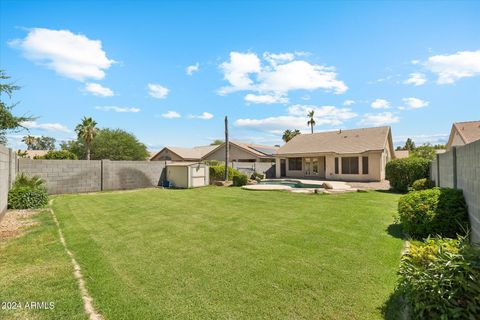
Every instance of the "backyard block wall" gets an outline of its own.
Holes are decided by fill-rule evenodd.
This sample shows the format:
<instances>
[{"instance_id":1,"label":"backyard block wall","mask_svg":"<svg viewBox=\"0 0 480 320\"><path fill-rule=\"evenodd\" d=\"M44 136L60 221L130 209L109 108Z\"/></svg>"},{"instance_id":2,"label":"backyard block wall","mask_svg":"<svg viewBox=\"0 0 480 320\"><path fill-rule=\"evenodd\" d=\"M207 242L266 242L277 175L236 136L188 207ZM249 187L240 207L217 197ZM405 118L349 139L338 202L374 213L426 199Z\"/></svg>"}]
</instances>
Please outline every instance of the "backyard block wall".
<instances>
[{"instance_id":1,"label":"backyard block wall","mask_svg":"<svg viewBox=\"0 0 480 320\"><path fill-rule=\"evenodd\" d=\"M47 188L49 194L74 193L101 191L101 161L97 160L39 160L19 159L18 164L18 173L24 173L29 176L38 176L45 180Z\"/></svg>"},{"instance_id":2,"label":"backyard block wall","mask_svg":"<svg viewBox=\"0 0 480 320\"><path fill-rule=\"evenodd\" d=\"M480 140L463 146L453 147L451 151L437 155L437 159L432 162L430 175L432 180L435 181L436 185L442 187L449 187L462 189L468 207L470 223L472 228L471 233L471 238L473 242L480 243Z\"/></svg>"},{"instance_id":3,"label":"backyard block wall","mask_svg":"<svg viewBox=\"0 0 480 320\"><path fill-rule=\"evenodd\" d=\"M165 167L165 163L161 161L121 161L99 160L39 160L19 159L17 171L32 176L37 175L46 181L47 190L49 194L79 193L86 192L95 192L105 190L121 190L159 186L163 171Z\"/></svg>"},{"instance_id":4,"label":"backyard block wall","mask_svg":"<svg viewBox=\"0 0 480 320\"><path fill-rule=\"evenodd\" d=\"M163 179L165 165L165 161L118 161L102 160L103 164L103 190L117 190L150 187L161 185L160 181Z\"/></svg>"},{"instance_id":5,"label":"backyard block wall","mask_svg":"<svg viewBox=\"0 0 480 320\"><path fill-rule=\"evenodd\" d=\"M232 163L232 167L237 170L245 174L250 175L254 173L255 172L259 173L264 174L266 178L274 178L275 176L275 163L265 162L239 162L233 161Z\"/></svg>"},{"instance_id":6,"label":"backyard block wall","mask_svg":"<svg viewBox=\"0 0 480 320\"><path fill-rule=\"evenodd\" d=\"M11 150L1 145L0 146L0 219L7 208L7 199L8 193L12 179L16 173L14 169L12 174L11 170L11 166L10 164L12 159L15 164L15 157Z\"/></svg>"}]
</instances>

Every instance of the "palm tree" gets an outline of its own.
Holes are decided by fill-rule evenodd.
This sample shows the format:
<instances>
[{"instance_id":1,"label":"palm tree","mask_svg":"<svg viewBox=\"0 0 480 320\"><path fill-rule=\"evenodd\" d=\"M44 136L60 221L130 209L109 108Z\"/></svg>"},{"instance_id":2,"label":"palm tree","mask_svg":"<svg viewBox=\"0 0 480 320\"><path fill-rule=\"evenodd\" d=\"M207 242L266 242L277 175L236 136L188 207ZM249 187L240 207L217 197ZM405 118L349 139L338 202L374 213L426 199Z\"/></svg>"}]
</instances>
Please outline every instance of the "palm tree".
<instances>
[{"instance_id":1,"label":"palm tree","mask_svg":"<svg viewBox=\"0 0 480 320\"><path fill-rule=\"evenodd\" d=\"M27 150L32 150L34 145L35 144L37 140L34 136L28 135L23 137L22 142L24 142L27 146Z\"/></svg>"},{"instance_id":2,"label":"palm tree","mask_svg":"<svg viewBox=\"0 0 480 320\"><path fill-rule=\"evenodd\" d=\"M98 133L98 129L96 127L97 123L90 117L84 117L81 123L77 125L75 130L77 133L79 139L83 139L85 142L86 149L87 155L87 160L90 160L90 152L91 144L94 138L97 134Z\"/></svg>"},{"instance_id":3,"label":"palm tree","mask_svg":"<svg viewBox=\"0 0 480 320\"><path fill-rule=\"evenodd\" d=\"M300 131L298 129L292 130L287 129L287 130L284 131L282 138L283 141L287 142L294 138L296 136L300 134Z\"/></svg>"},{"instance_id":4,"label":"palm tree","mask_svg":"<svg viewBox=\"0 0 480 320\"><path fill-rule=\"evenodd\" d=\"M307 116L309 117L309 122L308 120L307 125L311 127L311 132L313 135L313 127L314 127L316 123L314 119L314 110L312 110L308 112Z\"/></svg>"}]
</instances>

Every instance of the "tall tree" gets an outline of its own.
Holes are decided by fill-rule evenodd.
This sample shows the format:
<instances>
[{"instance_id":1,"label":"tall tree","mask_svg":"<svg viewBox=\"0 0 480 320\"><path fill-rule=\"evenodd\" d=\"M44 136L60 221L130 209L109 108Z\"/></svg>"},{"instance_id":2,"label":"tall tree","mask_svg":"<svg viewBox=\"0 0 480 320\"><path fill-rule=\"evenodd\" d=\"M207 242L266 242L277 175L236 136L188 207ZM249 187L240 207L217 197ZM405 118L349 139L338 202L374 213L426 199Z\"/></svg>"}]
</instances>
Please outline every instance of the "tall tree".
<instances>
[{"instance_id":1,"label":"tall tree","mask_svg":"<svg viewBox=\"0 0 480 320\"><path fill-rule=\"evenodd\" d=\"M212 146L216 145L220 145L223 144L224 141L219 139L215 139L210 145Z\"/></svg>"},{"instance_id":2,"label":"tall tree","mask_svg":"<svg viewBox=\"0 0 480 320\"><path fill-rule=\"evenodd\" d=\"M285 130L282 136L282 140L285 142L287 142L294 138L296 136L302 133L297 129L293 130L286 129L288 130Z\"/></svg>"},{"instance_id":3,"label":"tall tree","mask_svg":"<svg viewBox=\"0 0 480 320\"><path fill-rule=\"evenodd\" d=\"M36 150L54 150L55 148L56 139L52 137L45 136L41 136L41 137L36 138Z\"/></svg>"},{"instance_id":4,"label":"tall tree","mask_svg":"<svg viewBox=\"0 0 480 320\"><path fill-rule=\"evenodd\" d=\"M307 123L307 125L311 127L311 132L313 135L313 127L314 127L316 123L314 119L314 110L312 110L308 112L307 117L309 117L309 119Z\"/></svg>"},{"instance_id":5,"label":"tall tree","mask_svg":"<svg viewBox=\"0 0 480 320\"><path fill-rule=\"evenodd\" d=\"M90 160L91 149L91 145L93 140L94 139L98 132L98 128L96 127L97 123L90 117L84 117L81 123L77 125L75 131L77 132L78 138L83 140L85 142L86 150L86 156L87 160Z\"/></svg>"},{"instance_id":6,"label":"tall tree","mask_svg":"<svg viewBox=\"0 0 480 320\"><path fill-rule=\"evenodd\" d=\"M403 149L405 150L412 151L416 148L415 144L411 138L408 138L405 143L405 145Z\"/></svg>"},{"instance_id":7,"label":"tall tree","mask_svg":"<svg viewBox=\"0 0 480 320\"><path fill-rule=\"evenodd\" d=\"M27 146L27 150L34 150L34 147L37 140L36 141L36 137L29 135L23 137L22 142L24 142Z\"/></svg>"},{"instance_id":8,"label":"tall tree","mask_svg":"<svg viewBox=\"0 0 480 320\"><path fill-rule=\"evenodd\" d=\"M22 122L34 120L34 117L24 116L14 116L11 111L18 103L15 103L9 106L3 101L4 93L10 99L11 99L13 92L20 89L20 86L13 84L15 83L8 82L4 82L11 78L5 74L5 70L0 70L0 136L0 144L6 144L7 141L6 134L9 130L15 131L16 130L26 129L22 126Z\"/></svg>"},{"instance_id":9,"label":"tall tree","mask_svg":"<svg viewBox=\"0 0 480 320\"><path fill-rule=\"evenodd\" d=\"M145 160L148 158L149 154L146 147L143 143L139 142L137 138L132 134L120 129L101 129L96 136L91 145L91 159L94 160L108 159L113 160Z\"/></svg>"}]
</instances>

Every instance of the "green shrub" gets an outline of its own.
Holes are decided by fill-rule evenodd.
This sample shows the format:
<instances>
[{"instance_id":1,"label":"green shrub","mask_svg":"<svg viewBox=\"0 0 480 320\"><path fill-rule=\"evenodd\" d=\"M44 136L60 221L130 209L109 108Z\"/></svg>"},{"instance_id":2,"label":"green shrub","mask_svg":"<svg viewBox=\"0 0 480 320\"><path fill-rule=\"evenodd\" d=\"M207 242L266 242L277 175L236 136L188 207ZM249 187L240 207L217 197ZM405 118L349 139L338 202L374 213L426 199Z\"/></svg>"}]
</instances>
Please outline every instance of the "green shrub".
<instances>
[{"instance_id":1,"label":"green shrub","mask_svg":"<svg viewBox=\"0 0 480 320\"><path fill-rule=\"evenodd\" d=\"M37 188L44 187L45 181L38 176L34 176L30 177L23 173L21 173L21 174L17 176L15 181L12 187L14 188L17 187L24 187Z\"/></svg>"},{"instance_id":2,"label":"green shrub","mask_svg":"<svg viewBox=\"0 0 480 320\"><path fill-rule=\"evenodd\" d=\"M389 180L390 184L394 190L401 192L407 192L409 187L413 184L416 180L429 177L429 167L430 161L426 159L417 157L408 157L410 158L395 159L387 163L386 168L386 179Z\"/></svg>"},{"instance_id":3,"label":"green shrub","mask_svg":"<svg viewBox=\"0 0 480 320\"><path fill-rule=\"evenodd\" d=\"M265 178L265 175L260 173L255 172L251 175L251 179L254 180L261 180Z\"/></svg>"},{"instance_id":4,"label":"green shrub","mask_svg":"<svg viewBox=\"0 0 480 320\"><path fill-rule=\"evenodd\" d=\"M453 238L460 234L465 234L468 229L468 224L467 207L461 190L446 188L435 188L427 190L414 191L402 196L399 200L398 205L398 210L400 218L404 231L414 238L424 238L430 235L438 235Z\"/></svg>"},{"instance_id":5,"label":"green shrub","mask_svg":"<svg viewBox=\"0 0 480 320\"><path fill-rule=\"evenodd\" d=\"M412 186L409 189L409 191L416 191L430 189L434 187L436 187L435 186L434 182L427 178L421 178L423 179L419 179L413 182Z\"/></svg>"},{"instance_id":6,"label":"green shrub","mask_svg":"<svg viewBox=\"0 0 480 320\"><path fill-rule=\"evenodd\" d=\"M47 192L45 188L41 187L34 188L26 186L19 186L11 189L8 194L8 207L12 209L24 209L39 208L47 205L48 201L48 196Z\"/></svg>"},{"instance_id":7,"label":"green shrub","mask_svg":"<svg viewBox=\"0 0 480 320\"><path fill-rule=\"evenodd\" d=\"M248 179L247 175L241 174L239 175L234 175L233 178L233 185L236 186L243 186L247 184L248 180Z\"/></svg>"},{"instance_id":8,"label":"green shrub","mask_svg":"<svg viewBox=\"0 0 480 320\"><path fill-rule=\"evenodd\" d=\"M210 179L212 181L223 181L225 177L225 166L211 166L209 167ZM232 180L234 176L240 175L241 173L237 170L233 168L229 167L228 170L228 180Z\"/></svg>"},{"instance_id":9,"label":"green shrub","mask_svg":"<svg viewBox=\"0 0 480 320\"><path fill-rule=\"evenodd\" d=\"M480 312L480 250L471 246L463 239L457 240L436 238L426 240L425 243L417 242L412 243L402 258L399 273L399 290L404 296L414 319L477 319Z\"/></svg>"},{"instance_id":10,"label":"green shrub","mask_svg":"<svg viewBox=\"0 0 480 320\"><path fill-rule=\"evenodd\" d=\"M78 160L77 156L73 153L67 150L50 150L43 156L35 156L34 159L57 160Z\"/></svg>"}]
</instances>

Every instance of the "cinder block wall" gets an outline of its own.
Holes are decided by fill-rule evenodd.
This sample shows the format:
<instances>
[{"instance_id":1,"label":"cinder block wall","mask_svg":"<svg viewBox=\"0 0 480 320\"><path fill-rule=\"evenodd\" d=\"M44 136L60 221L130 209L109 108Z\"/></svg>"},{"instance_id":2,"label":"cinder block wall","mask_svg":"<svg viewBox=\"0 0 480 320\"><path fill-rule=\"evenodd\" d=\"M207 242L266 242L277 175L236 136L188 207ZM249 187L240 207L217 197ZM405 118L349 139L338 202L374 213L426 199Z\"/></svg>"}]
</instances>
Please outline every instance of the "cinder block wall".
<instances>
[{"instance_id":1,"label":"cinder block wall","mask_svg":"<svg viewBox=\"0 0 480 320\"><path fill-rule=\"evenodd\" d=\"M0 145L0 219L7 208L7 199L9 187L10 179L10 150L4 146Z\"/></svg>"},{"instance_id":2,"label":"cinder block wall","mask_svg":"<svg viewBox=\"0 0 480 320\"><path fill-rule=\"evenodd\" d=\"M456 178L456 188L462 189L468 208L470 221L472 230L471 237L472 242L476 243L480 243L480 140L479 140L464 146L456 147L454 151L450 151L443 154L439 155L439 177L437 173L437 160L434 160L431 165L431 176L435 181L437 186L446 187L455 187L455 176ZM454 165L456 157L456 169Z\"/></svg>"},{"instance_id":3,"label":"cinder block wall","mask_svg":"<svg viewBox=\"0 0 480 320\"><path fill-rule=\"evenodd\" d=\"M472 241L480 243L480 140L473 143L457 148L457 188L462 189L468 206L470 220L472 228Z\"/></svg>"},{"instance_id":4,"label":"cinder block wall","mask_svg":"<svg viewBox=\"0 0 480 320\"><path fill-rule=\"evenodd\" d=\"M52 194L90 192L101 191L101 161L97 160L37 160L19 159L18 164L18 173L24 173L30 176L37 175L46 181L47 191Z\"/></svg>"},{"instance_id":5,"label":"cinder block wall","mask_svg":"<svg viewBox=\"0 0 480 320\"><path fill-rule=\"evenodd\" d=\"M152 187L160 185L160 181L165 168L165 161L117 161L103 160L103 190L116 190Z\"/></svg>"},{"instance_id":6,"label":"cinder block wall","mask_svg":"<svg viewBox=\"0 0 480 320\"><path fill-rule=\"evenodd\" d=\"M440 183L441 183L443 187L447 187L452 188L454 187L454 163L453 152L445 152L447 153L440 154L438 155L439 159Z\"/></svg>"}]
</instances>

